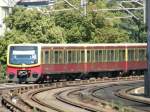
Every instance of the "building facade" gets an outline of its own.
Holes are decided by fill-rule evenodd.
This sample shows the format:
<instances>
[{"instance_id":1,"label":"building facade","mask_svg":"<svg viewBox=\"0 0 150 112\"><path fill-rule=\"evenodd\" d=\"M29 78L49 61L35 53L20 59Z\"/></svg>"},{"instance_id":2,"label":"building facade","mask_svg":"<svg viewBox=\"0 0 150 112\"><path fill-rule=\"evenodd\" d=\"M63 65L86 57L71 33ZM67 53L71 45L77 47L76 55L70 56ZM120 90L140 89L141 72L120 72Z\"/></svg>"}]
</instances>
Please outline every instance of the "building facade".
<instances>
[{"instance_id":1,"label":"building facade","mask_svg":"<svg viewBox=\"0 0 150 112\"><path fill-rule=\"evenodd\" d=\"M12 7L14 7L14 5L20 0L0 0L0 36L3 36L6 29L4 22L4 19L7 15L8 17L8 15L11 11Z\"/></svg>"}]
</instances>

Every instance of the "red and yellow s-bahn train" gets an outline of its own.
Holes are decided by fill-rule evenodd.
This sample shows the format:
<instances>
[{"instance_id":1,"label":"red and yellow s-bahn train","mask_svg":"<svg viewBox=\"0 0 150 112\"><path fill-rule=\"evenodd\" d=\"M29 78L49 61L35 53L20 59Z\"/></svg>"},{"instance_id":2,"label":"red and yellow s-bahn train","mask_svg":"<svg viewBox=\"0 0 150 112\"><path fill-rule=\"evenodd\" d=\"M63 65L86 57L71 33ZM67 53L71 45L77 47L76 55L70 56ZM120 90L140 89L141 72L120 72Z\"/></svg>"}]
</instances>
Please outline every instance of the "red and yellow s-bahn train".
<instances>
[{"instance_id":1,"label":"red and yellow s-bahn train","mask_svg":"<svg viewBox=\"0 0 150 112\"><path fill-rule=\"evenodd\" d=\"M7 65L7 77L9 81L18 82L34 82L48 80L50 81L63 79L72 80L76 78L84 78L97 77L110 76L114 76L125 73L137 73L141 74L145 70L147 69L146 54L146 49L147 45L144 43L122 43L117 44L12 44L8 46Z\"/></svg>"}]
</instances>

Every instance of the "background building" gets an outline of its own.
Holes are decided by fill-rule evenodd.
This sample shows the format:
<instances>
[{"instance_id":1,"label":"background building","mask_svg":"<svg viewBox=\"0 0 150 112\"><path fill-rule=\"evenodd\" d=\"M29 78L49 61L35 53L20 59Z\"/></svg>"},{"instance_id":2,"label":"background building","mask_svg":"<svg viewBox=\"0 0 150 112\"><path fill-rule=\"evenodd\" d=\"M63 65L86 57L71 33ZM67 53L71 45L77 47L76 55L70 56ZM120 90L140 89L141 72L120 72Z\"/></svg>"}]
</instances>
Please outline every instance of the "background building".
<instances>
[{"instance_id":1,"label":"background building","mask_svg":"<svg viewBox=\"0 0 150 112\"><path fill-rule=\"evenodd\" d=\"M4 33L6 28L4 23L3 22L5 17L9 15L8 14L11 12L11 8L15 6L14 5L20 0L0 0L0 35L1 37Z\"/></svg>"},{"instance_id":2,"label":"background building","mask_svg":"<svg viewBox=\"0 0 150 112\"><path fill-rule=\"evenodd\" d=\"M53 4L54 2L54 0L21 0L16 4L18 5L22 5L26 7L39 7L48 6L49 4Z\"/></svg>"}]
</instances>

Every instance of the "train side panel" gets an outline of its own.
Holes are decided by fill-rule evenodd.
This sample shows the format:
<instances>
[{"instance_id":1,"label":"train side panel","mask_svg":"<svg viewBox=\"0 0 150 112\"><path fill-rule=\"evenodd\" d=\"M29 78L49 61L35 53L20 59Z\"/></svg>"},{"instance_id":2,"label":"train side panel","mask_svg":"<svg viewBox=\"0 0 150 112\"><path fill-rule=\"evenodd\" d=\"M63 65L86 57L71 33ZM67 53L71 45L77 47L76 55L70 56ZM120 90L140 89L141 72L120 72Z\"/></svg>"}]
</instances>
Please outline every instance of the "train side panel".
<instances>
[{"instance_id":1,"label":"train side panel","mask_svg":"<svg viewBox=\"0 0 150 112\"><path fill-rule=\"evenodd\" d=\"M128 62L127 66L128 65L127 67L128 71L131 70L138 70L147 69L147 62L146 61L142 61L136 62L138 61L131 61L133 62Z\"/></svg>"},{"instance_id":2,"label":"train side panel","mask_svg":"<svg viewBox=\"0 0 150 112\"><path fill-rule=\"evenodd\" d=\"M104 63L99 63L89 64L88 62L86 71L89 72L101 72L105 71L103 72L110 71L125 71L126 69L126 62L102 62Z\"/></svg>"},{"instance_id":3,"label":"train side panel","mask_svg":"<svg viewBox=\"0 0 150 112\"><path fill-rule=\"evenodd\" d=\"M128 48L127 54L128 58L127 59L127 71L143 70L147 69L147 65L146 52L146 46L138 46L134 45L136 46L128 46L127 50Z\"/></svg>"},{"instance_id":4,"label":"train side panel","mask_svg":"<svg viewBox=\"0 0 150 112\"><path fill-rule=\"evenodd\" d=\"M86 72L84 70L85 64L42 64L42 70L43 74L54 74L69 73L75 73Z\"/></svg>"}]
</instances>

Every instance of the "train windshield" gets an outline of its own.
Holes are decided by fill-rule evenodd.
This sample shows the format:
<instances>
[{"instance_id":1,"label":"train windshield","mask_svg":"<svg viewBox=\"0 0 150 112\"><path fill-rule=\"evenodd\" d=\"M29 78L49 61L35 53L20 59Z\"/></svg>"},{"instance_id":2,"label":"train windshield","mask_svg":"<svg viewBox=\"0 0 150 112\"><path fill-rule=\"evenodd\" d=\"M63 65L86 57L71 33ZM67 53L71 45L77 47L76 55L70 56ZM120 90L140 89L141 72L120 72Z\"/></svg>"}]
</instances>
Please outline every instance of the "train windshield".
<instances>
[{"instance_id":1,"label":"train windshield","mask_svg":"<svg viewBox=\"0 0 150 112\"><path fill-rule=\"evenodd\" d=\"M9 62L11 64L17 65L24 64L30 65L33 64L37 64L38 62L38 51L37 46L11 46L10 49L10 53L9 57L10 55Z\"/></svg>"}]
</instances>

